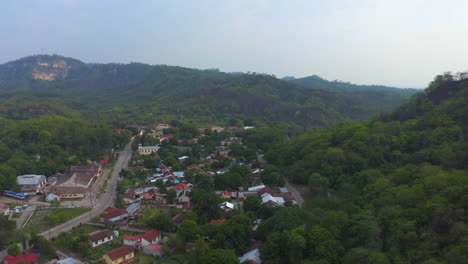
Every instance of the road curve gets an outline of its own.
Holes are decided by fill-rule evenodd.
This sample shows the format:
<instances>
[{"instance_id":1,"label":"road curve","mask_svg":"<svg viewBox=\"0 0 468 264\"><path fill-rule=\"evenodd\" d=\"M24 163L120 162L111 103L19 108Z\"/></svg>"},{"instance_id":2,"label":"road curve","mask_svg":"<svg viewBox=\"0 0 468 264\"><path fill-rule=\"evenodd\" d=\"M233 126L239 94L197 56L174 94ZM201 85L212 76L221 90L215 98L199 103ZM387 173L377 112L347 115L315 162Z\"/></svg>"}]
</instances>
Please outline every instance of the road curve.
<instances>
[{"instance_id":1,"label":"road curve","mask_svg":"<svg viewBox=\"0 0 468 264\"><path fill-rule=\"evenodd\" d=\"M90 212L86 213L50 229L39 234L48 240L57 236L62 232L66 232L79 225L88 222L95 217L100 215L106 208L113 205L115 200L116 194L116 187L119 176L120 171L128 166L128 163L132 155L131 145L132 141L130 141L124 148L115 164L110 180L108 180L107 185L105 192L101 194L101 197L94 207ZM106 177L106 175L102 175L102 177Z\"/></svg>"}]
</instances>

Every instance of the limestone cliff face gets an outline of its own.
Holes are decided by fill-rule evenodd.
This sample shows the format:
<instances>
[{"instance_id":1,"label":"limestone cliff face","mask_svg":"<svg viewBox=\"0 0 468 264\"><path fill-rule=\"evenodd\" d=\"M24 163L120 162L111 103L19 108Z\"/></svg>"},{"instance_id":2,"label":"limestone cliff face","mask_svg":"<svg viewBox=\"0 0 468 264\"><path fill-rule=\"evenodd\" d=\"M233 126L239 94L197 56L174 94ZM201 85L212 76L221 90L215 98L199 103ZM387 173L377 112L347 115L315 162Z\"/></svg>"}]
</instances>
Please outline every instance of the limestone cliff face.
<instances>
[{"instance_id":1,"label":"limestone cliff face","mask_svg":"<svg viewBox=\"0 0 468 264\"><path fill-rule=\"evenodd\" d=\"M33 64L32 73L32 78L37 79L51 81L58 79L66 78L68 74L71 67L64 59L56 59L50 58L46 60L38 58L35 64Z\"/></svg>"}]
</instances>

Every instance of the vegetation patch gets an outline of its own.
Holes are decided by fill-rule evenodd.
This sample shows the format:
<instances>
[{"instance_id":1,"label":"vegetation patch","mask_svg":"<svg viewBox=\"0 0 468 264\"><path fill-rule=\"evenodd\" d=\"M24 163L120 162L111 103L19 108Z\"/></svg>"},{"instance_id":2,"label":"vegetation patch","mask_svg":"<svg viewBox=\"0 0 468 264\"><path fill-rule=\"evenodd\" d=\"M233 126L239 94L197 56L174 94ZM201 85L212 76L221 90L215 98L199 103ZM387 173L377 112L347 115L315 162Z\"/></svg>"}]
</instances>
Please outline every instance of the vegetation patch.
<instances>
[{"instance_id":1,"label":"vegetation patch","mask_svg":"<svg viewBox=\"0 0 468 264\"><path fill-rule=\"evenodd\" d=\"M37 209L25 227L33 227L39 233L47 230L53 227L65 222L69 220L77 217L91 210L90 208L49 208L45 209Z\"/></svg>"}]
</instances>

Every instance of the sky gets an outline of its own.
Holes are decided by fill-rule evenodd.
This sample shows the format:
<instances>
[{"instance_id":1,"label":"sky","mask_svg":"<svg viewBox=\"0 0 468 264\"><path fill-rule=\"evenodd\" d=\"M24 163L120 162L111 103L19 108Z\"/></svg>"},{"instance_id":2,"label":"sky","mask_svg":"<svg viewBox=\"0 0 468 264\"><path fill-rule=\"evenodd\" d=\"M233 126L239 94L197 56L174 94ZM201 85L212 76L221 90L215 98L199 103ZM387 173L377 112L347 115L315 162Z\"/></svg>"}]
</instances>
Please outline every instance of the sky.
<instances>
[{"instance_id":1,"label":"sky","mask_svg":"<svg viewBox=\"0 0 468 264\"><path fill-rule=\"evenodd\" d=\"M279 77L289 76L302 77L316 74L330 80L340 80L360 84L378 84L400 87L424 88L436 75L446 71L468 71L468 1L463 0L231 0L17 0L0 2L0 63L35 54L57 54L78 59L84 62L103 63L116 62L123 63L136 62L172 65L201 69L216 68L228 72L253 72L273 74Z\"/></svg>"}]
</instances>

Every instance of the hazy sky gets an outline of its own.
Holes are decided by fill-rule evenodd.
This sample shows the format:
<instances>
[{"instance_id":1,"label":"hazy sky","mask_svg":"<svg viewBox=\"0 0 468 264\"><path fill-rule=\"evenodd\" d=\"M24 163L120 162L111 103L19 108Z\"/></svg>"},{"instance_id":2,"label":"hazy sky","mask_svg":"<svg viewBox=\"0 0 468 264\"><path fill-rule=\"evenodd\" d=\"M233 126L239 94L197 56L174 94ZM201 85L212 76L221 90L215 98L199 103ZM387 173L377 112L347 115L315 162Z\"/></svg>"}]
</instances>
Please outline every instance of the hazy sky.
<instances>
[{"instance_id":1,"label":"hazy sky","mask_svg":"<svg viewBox=\"0 0 468 264\"><path fill-rule=\"evenodd\" d=\"M328 79L337 79L362 84L380 84L404 87L425 87L435 75L445 71L468 71L468 1L430 0L323 0L319 1L311 0L146 0L15 0L0 2L0 63L35 54L58 54L76 58L85 62L137 62L174 65L197 68L218 68L223 71L251 71L274 74L280 77L287 75L301 77L316 74Z\"/></svg>"}]
</instances>

